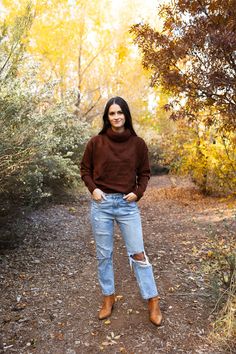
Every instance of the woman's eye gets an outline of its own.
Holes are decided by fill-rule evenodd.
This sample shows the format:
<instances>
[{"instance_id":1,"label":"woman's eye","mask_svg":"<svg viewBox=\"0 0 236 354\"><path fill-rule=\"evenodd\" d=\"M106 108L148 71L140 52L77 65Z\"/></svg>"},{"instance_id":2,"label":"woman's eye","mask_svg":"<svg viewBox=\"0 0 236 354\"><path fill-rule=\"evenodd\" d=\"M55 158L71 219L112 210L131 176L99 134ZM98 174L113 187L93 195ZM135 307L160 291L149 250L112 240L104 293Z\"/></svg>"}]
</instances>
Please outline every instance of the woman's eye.
<instances>
[{"instance_id":1,"label":"woman's eye","mask_svg":"<svg viewBox=\"0 0 236 354\"><path fill-rule=\"evenodd\" d=\"M118 115L122 115L124 113L122 111L119 111L115 112L111 112L110 111L109 116L114 116L117 112Z\"/></svg>"}]
</instances>

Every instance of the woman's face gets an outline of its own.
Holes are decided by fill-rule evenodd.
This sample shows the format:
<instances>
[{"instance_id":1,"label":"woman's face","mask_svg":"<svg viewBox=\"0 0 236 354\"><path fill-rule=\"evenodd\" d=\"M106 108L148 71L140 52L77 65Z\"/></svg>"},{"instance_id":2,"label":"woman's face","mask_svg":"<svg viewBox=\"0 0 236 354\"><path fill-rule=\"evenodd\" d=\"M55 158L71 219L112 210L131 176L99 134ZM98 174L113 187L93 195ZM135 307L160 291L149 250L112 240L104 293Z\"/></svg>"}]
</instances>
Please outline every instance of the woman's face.
<instances>
[{"instance_id":1,"label":"woman's face","mask_svg":"<svg viewBox=\"0 0 236 354\"><path fill-rule=\"evenodd\" d=\"M111 125L112 130L116 132L123 132L125 129L124 124L125 126L125 116L120 106L116 104L112 104L109 109L108 114L108 118Z\"/></svg>"}]
</instances>

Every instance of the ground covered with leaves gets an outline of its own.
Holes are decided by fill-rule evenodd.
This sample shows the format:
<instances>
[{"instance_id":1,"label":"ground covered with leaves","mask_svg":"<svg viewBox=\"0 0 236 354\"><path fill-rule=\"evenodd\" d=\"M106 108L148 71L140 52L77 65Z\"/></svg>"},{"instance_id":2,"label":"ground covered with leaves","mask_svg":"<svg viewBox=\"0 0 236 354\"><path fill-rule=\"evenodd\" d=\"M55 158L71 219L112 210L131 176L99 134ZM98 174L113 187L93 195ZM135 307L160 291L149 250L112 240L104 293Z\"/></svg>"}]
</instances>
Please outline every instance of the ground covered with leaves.
<instances>
[{"instance_id":1,"label":"ground covered with leaves","mask_svg":"<svg viewBox=\"0 0 236 354\"><path fill-rule=\"evenodd\" d=\"M1 328L0 351L7 353L63 353L67 354L88 353L179 353L214 354L231 352L229 347L220 348L209 336L216 311L218 288L213 286L211 270L208 266L209 259L214 258L213 237L219 237L223 240L233 233L236 225L235 212L235 201L204 196L187 180L170 176L152 177L146 195L140 200L139 205L141 210L146 251L154 267L154 271L161 297L161 306L164 317L163 326L156 328L148 319L147 303L140 297L134 276L131 272L123 242L119 230L115 229L115 247L114 262L116 281L116 302L113 313L109 320L98 321L97 312L102 299L97 280L96 269L95 246L91 233L89 218L90 196L85 192L73 201L45 206L33 211L21 214L7 222L1 229L1 295L0 324Z\"/></svg>"}]
</instances>

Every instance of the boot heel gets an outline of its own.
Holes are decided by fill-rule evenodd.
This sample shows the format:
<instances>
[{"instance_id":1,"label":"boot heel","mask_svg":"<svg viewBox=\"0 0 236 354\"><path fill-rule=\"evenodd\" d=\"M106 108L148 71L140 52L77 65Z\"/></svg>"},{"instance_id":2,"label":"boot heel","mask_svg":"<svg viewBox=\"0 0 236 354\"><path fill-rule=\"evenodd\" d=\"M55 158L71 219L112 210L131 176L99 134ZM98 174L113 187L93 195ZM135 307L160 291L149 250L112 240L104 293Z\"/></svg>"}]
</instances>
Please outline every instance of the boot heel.
<instances>
[{"instance_id":1,"label":"boot heel","mask_svg":"<svg viewBox=\"0 0 236 354\"><path fill-rule=\"evenodd\" d=\"M149 318L152 323L157 326L160 326L162 321L162 314L161 312L159 303L160 299L159 297L155 297L148 300Z\"/></svg>"},{"instance_id":2,"label":"boot heel","mask_svg":"<svg viewBox=\"0 0 236 354\"><path fill-rule=\"evenodd\" d=\"M104 296L103 301L102 307L100 311L99 312L98 318L101 320L105 319L111 315L115 301L115 297L113 293L112 295L106 296Z\"/></svg>"}]
</instances>

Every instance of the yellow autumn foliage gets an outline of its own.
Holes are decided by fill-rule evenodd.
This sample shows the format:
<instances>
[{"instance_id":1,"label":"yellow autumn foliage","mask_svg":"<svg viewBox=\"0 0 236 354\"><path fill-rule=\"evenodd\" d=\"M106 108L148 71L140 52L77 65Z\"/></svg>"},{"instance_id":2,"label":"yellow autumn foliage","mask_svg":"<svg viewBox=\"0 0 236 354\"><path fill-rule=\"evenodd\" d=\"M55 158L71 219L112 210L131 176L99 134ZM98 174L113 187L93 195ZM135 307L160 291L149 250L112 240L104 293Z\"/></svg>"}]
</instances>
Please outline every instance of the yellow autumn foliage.
<instances>
[{"instance_id":1,"label":"yellow autumn foliage","mask_svg":"<svg viewBox=\"0 0 236 354\"><path fill-rule=\"evenodd\" d=\"M202 136L196 135L194 139L183 144L183 149L181 153L182 161L180 170L185 173L189 173L195 182L201 187L203 191L210 193L220 193L224 194L225 192L232 193L236 193L236 147L233 141L234 137L234 133L229 133L223 136L219 134L212 137L210 133L206 132Z\"/></svg>"},{"instance_id":2,"label":"yellow autumn foliage","mask_svg":"<svg viewBox=\"0 0 236 354\"><path fill-rule=\"evenodd\" d=\"M149 80L141 65L140 57L129 33L129 28L142 15L155 18L155 13L148 13L150 5L141 6L142 0L136 0L136 7L129 1L125 1L120 4L105 0L94 1L76 0L30 0L11 0L13 1L3 0L4 16L0 21L4 21L8 25L14 23L15 19L23 14L27 5L31 4L33 8L34 18L26 43L27 52L39 68L38 73L38 80L43 85L49 82L57 82L57 88L54 92L54 99L64 99L66 91L70 90L79 95L77 102L77 113L89 122L97 124L96 119L102 111L105 102L109 97L117 95L125 97L132 107L133 116L137 122L148 110L148 102L142 99L150 95ZM21 67L23 76L27 71L27 67Z\"/></svg>"}]
</instances>

